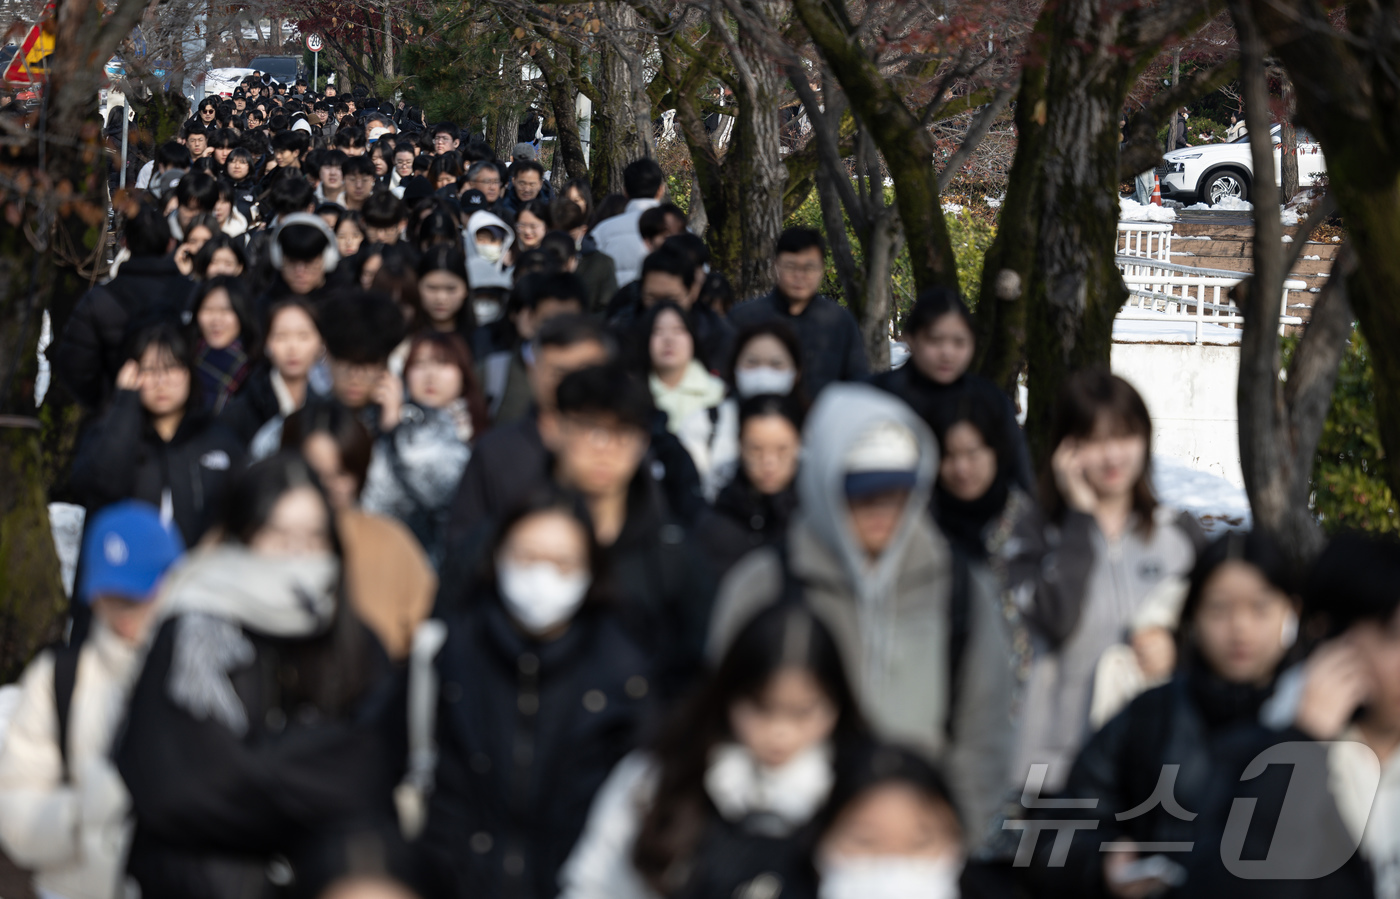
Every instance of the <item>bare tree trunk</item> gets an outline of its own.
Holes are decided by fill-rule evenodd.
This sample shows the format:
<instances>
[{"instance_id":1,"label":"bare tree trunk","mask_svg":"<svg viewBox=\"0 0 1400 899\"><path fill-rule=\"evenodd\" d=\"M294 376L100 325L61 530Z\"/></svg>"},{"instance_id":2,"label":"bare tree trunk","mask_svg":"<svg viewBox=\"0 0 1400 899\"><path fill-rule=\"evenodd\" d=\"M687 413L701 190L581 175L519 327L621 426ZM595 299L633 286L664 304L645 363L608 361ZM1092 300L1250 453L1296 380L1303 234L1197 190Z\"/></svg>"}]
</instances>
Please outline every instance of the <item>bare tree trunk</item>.
<instances>
[{"instance_id":1,"label":"bare tree trunk","mask_svg":"<svg viewBox=\"0 0 1400 899\"><path fill-rule=\"evenodd\" d=\"M631 62L642 65L624 44L628 36L637 32L639 23L636 11L622 2L602 3L601 16L605 36L597 65L598 79L596 85L599 98L594 107L590 170L595 198L600 200L609 193L622 193L622 177L625 167L636 159L651 155L650 120L646 117L646 127L639 130Z\"/></svg>"},{"instance_id":2,"label":"bare tree trunk","mask_svg":"<svg viewBox=\"0 0 1400 899\"><path fill-rule=\"evenodd\" d=\"M584 156L576 109L576 90L565 60L552 58L546 49L542 48L531 57L540 69L546 84L547 95L554 115L556 135L556 150L555 171L565 179L588 176L588 166ZM558 46L555 53L564 54L566 49Z\"/></svg>"},{"instance_id":3,"label":"bare tree trunk","mask_svg":"<svg viewBox=\"0 0 1400 899\"><path fill-rule=\"evenodd\" d=\"M1240 451L1245 482L1256 524L1274 535L1291 554L1306 561L1322 549L1324 538L1308 502L1313 464L1340 362L1351 330L1351 311L1345 298L1349 259L1335 268L1284 383L1280 378L1278 319L1283 282L1308 234L1297 234L1297 250L1286 254L1282 226L1272 204L1264 202L1275 177L1268 110L1269 96L1264 66L1265 46L1247 0L1231 0L1230 5L1240 43L1242 88L1256 183L1264 185L1256 207L1254 242L1254 275L1233 292L1245 318L1238 387ZM1314 222L1327 214L1319 207Z\"/></svg>"},{"instance_id":4,"label":"bare tree trunk","mask_svg":"<svg viewBox=\"0 0 1400 899\"><path fill-rule=\"evenodd\" d=\"M391 80L395 75L395 64L393 42L393 9L392 0L384 0L383 18L384 30L384 42L383 55L384 77Z\"/></svg>"},{"instance_id":5,"label":"bare tree trunk","mask_svg":"<svg viewBox=\"0 0 1400 899\"><path fill-rule=\"evenodd\" d=\"M1346 7L1347 24L1342 32L1331 25L1331 9L1311 0L1248 0L1248 7L1257 20L1266 46L1287 70L1295 92L1299 121L1317 137L1327 160L1329 191L1348 226L1348 244L1355 253L1357 272L1345 285L1362 332L1371 347L1378 430L1385 453L1383 474L1392 491L1400 496L1400 353L1393 349L1400 345L1400 262L1400 159L1400 143L1394 135L1394 123L1400 120L1400 96L1393 90L1393 74L1400 65L1400 51L1392 36L1400 32L1400 13L1390 4L1353 4Z\"/></svg>"},{"instance_id":6,"label":"bare tree trunk","mask_svg":"<svg viewBox=\"0 0 1400 899\"><path fill-rule=\"evenodd\" d=\"M1066 379L1078 369L1109 365L1113 321L1127 294L1114 260L1118 213L1119 115L1144 59L1156 53L1171 36L1196 27L1215 11L1214 0L1193 0L1153 6L1116 4L1102 0L1066 0L1045 6L1030 41L1016 113L1020 135L999 234L984 266L982 369L1009 390L1022 346L1032 393L1026 432L1036 460L1047 457L1052 405Z\"/></svg>"},{"instance_id":7,"label":"bare tree trunk","mask_svg":"<svg viewBox=\"0 0 1400 899\"><path fill-rule=\"evenodd\" d=\"M1294 117L1296 113L1296 104L1293 87L1286 76L1283 80L1283 96L1284 114L1280 131L1280 203L1288 204L1299 191L1298 144Z\"/></svg>"},{"instance_id":8,"label":"bare tree trunk","mask_svg":"<svg viewBox=\"0 0 1400 899\"><path fill-rule=\"evenodd\" d=\"M141 16L144 3L122 0L106 17L92 0L59 0L55 17L55 51L50 58L49 81L39 119L7 155L3 205L12 214L0 218L0 678L8 682L39 647L55 637L65 604L47 513L46 493L51 472L42 451L33 398L36 346L43 311L56 291L81 289L73 269L94 278L101 263L106 234L107 195L105 150L100 135L86 126L94 112L102 67Z\"/></svg>"}]
</instances>

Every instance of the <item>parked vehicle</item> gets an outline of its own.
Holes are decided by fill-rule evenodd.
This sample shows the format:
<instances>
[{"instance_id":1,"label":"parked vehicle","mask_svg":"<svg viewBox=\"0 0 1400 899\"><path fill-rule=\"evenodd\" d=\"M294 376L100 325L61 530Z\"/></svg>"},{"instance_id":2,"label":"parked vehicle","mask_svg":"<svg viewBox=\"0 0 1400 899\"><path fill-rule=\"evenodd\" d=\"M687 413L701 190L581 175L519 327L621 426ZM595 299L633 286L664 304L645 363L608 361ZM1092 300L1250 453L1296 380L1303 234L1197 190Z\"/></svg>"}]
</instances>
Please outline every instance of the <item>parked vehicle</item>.
<instances>
[{"instance_id":1,"label":"parked vehicle","mask_svg":"<svg viewBox=\"0 0 1400 899\"><path fill-rule=\"evenodd\" d=\"M1206 144L1174 150L1165 154L1164 161L1155 171L1159 178L1163 198L1177 200L1189 205L1198 202L1216 205L1226 198L1248 201L1252 199L1254 178L1249 138L1247 134L1232 142L1216 144ZM1325 171L1325 163L1319 144L1306 130L1297 128L1299 187L1311 187ZM1272 127L1275 183L1280 183L1280 125Z\"/></svg>"},{"instance_id":2,"label":"parked vehicle","mask_svg":"<svg viewBox=\"0 0 1400 899\"><path fill-rule=\"evenodd\" d=\"M230 97L245 77L252 74L253 68L216 68L208 71L205 76L204 88L206 96Z\"/></svg>"},{"instance_id":3,"label":"parked vehicle","mask_svg":"<svg viewBox=\"0 0 1400 899\"><path fill-rule=\"evenodd\" d=\"M260 56L251 59L247 64L249 68L268 74L275 80L286 85L292 85L298 77L304 75L301 58L293 56Z\"/></svg>"}]
</instances>

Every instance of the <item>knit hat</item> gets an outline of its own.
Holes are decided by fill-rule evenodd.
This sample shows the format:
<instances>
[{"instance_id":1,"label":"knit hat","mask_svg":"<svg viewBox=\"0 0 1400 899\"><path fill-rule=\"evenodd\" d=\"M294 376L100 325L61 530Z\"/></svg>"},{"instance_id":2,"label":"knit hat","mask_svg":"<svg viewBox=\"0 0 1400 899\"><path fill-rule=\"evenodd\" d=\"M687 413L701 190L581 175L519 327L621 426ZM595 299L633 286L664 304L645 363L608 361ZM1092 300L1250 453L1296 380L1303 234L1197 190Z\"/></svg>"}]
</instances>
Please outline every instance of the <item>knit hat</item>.
<instances>
[{"instance_id":1,"label":"knit hat","mask_svg":"<svg viewBox=\"0 0 1400 899\"><path fill-rule=\"evenodd\" d=\"M165 573L184 553L183 540L177 531L162 523L158 511L149 504L129 499L110 506L97 513L87 527L82 549L83 571L78 593L81 600L89 605L97 595L115 595L133 601L146 601L153 598L156 587Z\"/></svg>"},{"instance_id":2,"label":"knit hat","mask_svg":"<svg viewBox=\"0 0 1400 899\"><path fill-rule=\"evenodd\" d=\"M512 161L537 161L537 155L535 147L530 142L520 142L515 145L512 150Z\"/></svg>"},{"instance_id":3,"label":"knit hat","mask_svg":"<svg viewBox=\"0 0 1400 899\"><path fill-rule=\"evenodd\" d=\"M854 443L844 457L845 474L844 487L847 498L854 499L894 491L912 489L916 484L919 459L919 450L916 437L906 426L893 421L886 421L874 426Z\"/></svg>"}]
</instances>

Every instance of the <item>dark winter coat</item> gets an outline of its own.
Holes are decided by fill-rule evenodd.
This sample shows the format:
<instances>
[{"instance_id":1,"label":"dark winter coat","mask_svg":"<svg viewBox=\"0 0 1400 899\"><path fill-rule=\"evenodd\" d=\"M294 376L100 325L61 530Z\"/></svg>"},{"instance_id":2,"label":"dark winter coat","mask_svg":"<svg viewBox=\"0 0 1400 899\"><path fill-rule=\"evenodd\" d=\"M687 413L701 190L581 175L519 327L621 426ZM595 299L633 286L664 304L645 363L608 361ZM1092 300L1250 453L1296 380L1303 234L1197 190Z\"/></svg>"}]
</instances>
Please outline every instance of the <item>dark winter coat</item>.
<instances>
[{"instance_id":1,"label":"dark winter coat","mask_svg":"<svg viewBox=\"0 0 1400 899\"><path fill-rule=\"evenodd\" d=\"M558 874L584 826L593 797L616 763L635 746L654 697L647 658L606 610L585 608L561 637L546 644L522 634L493 595L468 612L448 618L448 640L436 659L440 682L437 729L438 764L423 845L445 886L444 895L473 899L556 899Z\"/></svg>"},{"instance_id":2,"label":"dark winter coat","mask_svg":"<svg viewBox=\"0 0 1400 899\"><path fill-rule=\"evenodd\" d=\"M618 290L615 265L611 257L597 249L589 236L585 238L579 254L575 273L584 284L588 303L587 311L600 313Z\"/></svg>"},{"instance_id":3,"label":"dark winter coat","mask_svg":"<svg viewBox=\"0 0 1400 899\"><path fill-rule=\"evenodd\" d=\"M629 492L627 517L619 536L604 554L611 580L610 584L624 622L654 661L659 692L665 700L682 694L700 669L718 577L669 512L660 488L644 462Z\"/></svg>"},{"instance_id":4,"label":"dark winter coat","mask_svg":"<svg viewBox=\"0 0 1400 899\"><path fill-rule=\"evenodd\" d=\"M1228 683L1197 665L1166 684L1144 693L1088 740L1074 764L1062 793L1067 798L1096 801L1092 809L1053 809L1036 813L1046 818L1096 821L1095 828L1075 831L1065 866L1047 866L1051 840L1043 834L1028 878L1038 896L1092 897L1109 895L1104 881L1102 844L1116 840L1184 845L1190 849L1159 852L1186 869L1187 882L1165 896L1369 896L1369 871L1359 855L1332 876L1320 880L1292 882L1240 880L1227 872L1221 862L1226 824L1236 797L1260 797L1249 834L1261 845L1247 844L1238 859L1266 857L1292 773L1291 765L1272 766L1259 777L1242 780L1245 767L1262 751L1282 741L1311 741L1297 730L1272 731L1259 723L1261 709L1273 688ZM1330 799L1321 806L1309 827L1319 839L1327 827L1344 828ZM1156 796L1161 780L1175 768L1171 791L1177 809L1170 809ZM1318 754L1325 781L1325 752Z\"/></svg>"},{"instance_id":5,"label":"dark winter coat","mask_svg":"<svg viewBox=\"0 0 1400 899\"><path fill-rule=\"evenodd\" d=\"M548 454L540 435L536 416L532 414L509 425L491 430L478 439L457 489L448 518L447 543L454 553L482 539L500 519L529 498L532 492L549 481Z\"/></svg>"},{"instance_id":6,"label":"dark winter coat","mask_svg":"<svg viewBox=\"0 0 1400 899\"><path fill-rule=\"evenodd\" d=\"M791 487L773 496L758 493L740 468L734 480L721 491L712 507L703 512L695 525L692 537L704 553L717 581L744 556L756 549L777 544L782 540L797 506L796 493Z\"/></svg>"},{"instance_id":7,"label":"dark winter coat","mask_svg":"<svg viewBox=\"0 0 1400 899\"><path fill-rule=\"evenodd\" d=\"M237 394L230 399L219 419L235 436L243 447L247 447L265 423L280 414L281 409L271 381L271 368L267 360L258 362Z\"/></svg>"},{"instance_id":8,"label":"dark winter coat","mask_svg":"<svg viewBox=\"0 0 1400 899\"><path fill-rule=\"evenodd\" d=\"M131 699L125 733L116 750L116 764L130 792L137 823L128 865L146 899L262 899L318 896L327 883L373 858L396 868L402 861L391 797L404 766L402 681L387 674L387 661L376 648L375 668L386 672L348 717L331 720L310 706L292 707L284 701L279 679L280 641L243 630L256 652L256 661L231 673L231 683L248 716L249 732L242 739L216 720L197 720L170 698L169 687L176 651L179 617L161 627ZM279 869L295 878L290 886L277 889L268 878Z\"/></svg>"},{"instance_id":9,"label":"dark winter coat","mask_svg":"<svg viewBox=\"0 0 1400 899\"><path fill-rule=\"evenodd\" d=\"M54 373L83 405L91 409L99 409L115 389L115 377L126 359L128 343L141 328L163 321L179 322L190 297L192 282L178 271L172 256L134 257L123 263L117 276L107 284L95 286L78 302L63 332L49 354Z\"/></svg>"},{"instance_id":10,"label":"dark winter coat","mask_svg":"<svg viewBox=\"0 0 1400 899\"><path fill-rule=\"evenodd\" d=\"M851 313L835 301L822 295L816 295L799 315L793 315L786 300L774 291L735 306L729 313L729 321L736 331L757 323L777 319L785 322L794 329L801 345L803 381L808 396L815 398L825 386L835 381L850 381L864 379L869 373L869 365L860 329Z\"/></svg>"},{"instance_id":11,"label":"dark winter coat","mask_svg":"<svg viewBox=\"0 0 1400 899\"><path fill-rule=\"evenodd\" d=\"M983 404L996 411L1001 420L1009 456L1008 465L1010 482L1033 494L1036 489L1027 443L1017 420L1016 410L1009 397L991 381L976 374L965 374L952 384L942 385L923 375L911 360L898 369L879 374L870 379L873 385L902 399L938 434L941 425L958 412L960 404L968 402Z\"/></svg>"},{"instance_id":12,"label":"dark winter coat","mask_svg":"<svg viewBox=\"0 0 1400 899\"><path fill-rule=\"evenodd\" d=\"M243 458L244 448L230 431L203 412L186 413L172 439L167 443L155 432L136 391L118 391L104 414L87 431L77 451L71 475L71 489L90 514L123 499L138 499L161 508L163 495L168 489L174 520L188 546L194 546L210 527L220 519L229 482Z\"/></svg>"}]
</instances>

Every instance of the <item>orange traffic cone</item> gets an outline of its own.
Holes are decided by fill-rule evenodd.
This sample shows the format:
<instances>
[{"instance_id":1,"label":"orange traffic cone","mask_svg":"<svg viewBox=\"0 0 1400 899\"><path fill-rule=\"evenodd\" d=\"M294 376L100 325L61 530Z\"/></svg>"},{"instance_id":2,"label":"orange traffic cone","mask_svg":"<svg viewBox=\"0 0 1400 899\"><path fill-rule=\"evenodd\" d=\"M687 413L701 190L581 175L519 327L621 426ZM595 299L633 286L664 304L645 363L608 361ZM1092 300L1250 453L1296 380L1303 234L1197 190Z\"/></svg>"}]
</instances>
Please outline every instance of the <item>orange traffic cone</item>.
<instances>
[{"instance_id":1,"label":"orange traffic cone","mask_svg":"<svg viewBox=\"0 0 1400 899\"><path fill-rule=\"evenodd\" d=\"M1160 206L1163 205L1162 201L1159 176L1154 173L1154 187L1151 200L1151 204Z\"/></svg>"}]
</instances>

